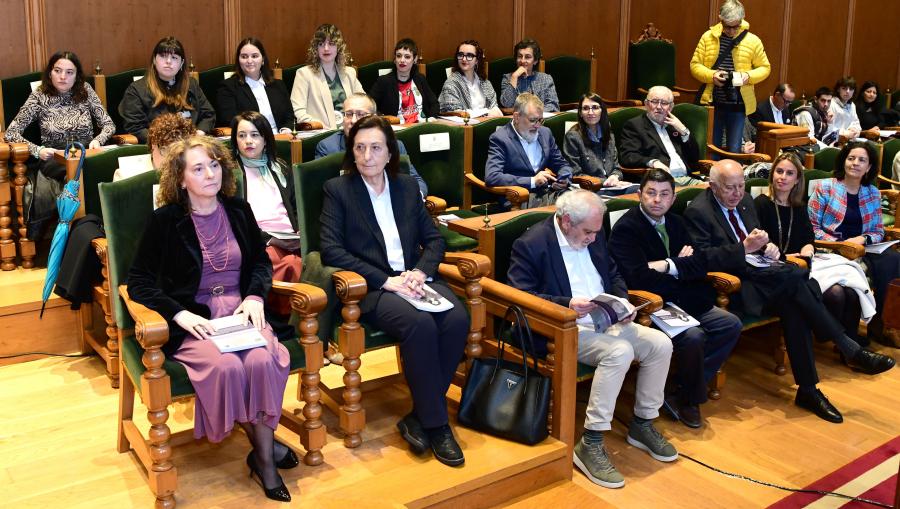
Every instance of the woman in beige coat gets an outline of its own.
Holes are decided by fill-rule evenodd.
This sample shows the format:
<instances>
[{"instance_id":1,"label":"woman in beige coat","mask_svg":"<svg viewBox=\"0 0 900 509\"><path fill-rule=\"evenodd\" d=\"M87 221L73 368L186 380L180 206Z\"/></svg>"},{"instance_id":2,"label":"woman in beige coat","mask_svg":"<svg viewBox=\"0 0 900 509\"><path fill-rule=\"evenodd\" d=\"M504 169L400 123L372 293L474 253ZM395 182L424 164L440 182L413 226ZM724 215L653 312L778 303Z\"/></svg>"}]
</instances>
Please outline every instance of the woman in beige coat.
<instances>
[{"instance_id":1,"label":"woman in beige coat","mask_svg":"<svg viewBox=\"0 0 900 509\"><path fill-rule=\"evenodd\" d=\"M325 129L334 129L342 123L342 104L346 98L357 92L365 92L357 78L355 69L347 65L350 55L340 30L332 24L323 24L317 28L310 42L307 54L308 65L297 70L291 94L291 101L297 122L320 122Z\"/></svg>"}]
</instances>

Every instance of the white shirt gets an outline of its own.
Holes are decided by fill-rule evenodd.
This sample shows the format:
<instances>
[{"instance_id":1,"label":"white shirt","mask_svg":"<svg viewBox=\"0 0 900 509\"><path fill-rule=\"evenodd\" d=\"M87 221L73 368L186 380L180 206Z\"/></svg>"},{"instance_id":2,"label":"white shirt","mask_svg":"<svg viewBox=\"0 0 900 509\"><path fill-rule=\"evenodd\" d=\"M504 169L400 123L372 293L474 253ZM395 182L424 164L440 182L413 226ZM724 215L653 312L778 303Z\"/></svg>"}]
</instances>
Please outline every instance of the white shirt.
<instances>
[{"instance_id":1,"label":"white shirt","mask_svg":"<svg viewBox=\"0 0 900 509\"><path fill-rule=\"evenodd\" d=\"M770 107L773 114L774 122L780 124L784 124L782 112L774 103L770 96L769 101Z\"/></svg>"},{"instance_id":2,"label":"white shirt","mask_svg":"<svg viewBox=\"0 0 900 509\"><path fill-rule=\"evenodd\" d=\"M384 238L387 258L390 266L396 271L401 272L406 270L402 245L393 212L388 178L386 172L382 172L385 184L384 188L380 195L376 195L375 190L363 179L371 201L377 222Z\"/></svg>"},{"instance_id":3,"label":"white shirt","mask_svg":"<svg viewBox=\"0 0 900 509\"><path fill-rule=\"evenodd\" d=\"M735 238L740 239L740 235L735 230L729 218L729 210L733 210L735 209L729 209L723 205L718 200L716 197L717 204L719 205L721 211L725 217L726 221L735 237ZM749 234L745 225L742 220L740 213L739 214L736 210L734 214L741 229L744 232L745 236Z\"/></svg>"},{"instance_id":4,"label":"white shirt","mask_svg":"<svg viewBox=\"0 0 900 509\"><path fill-rule=\"evenodd\" d=\"M534 140L530 142L520 135L513 125L513 129L517 136L528 158L530 164L534 173L536 173L542 169L541 164L543 160L543 152L537 135ZM534 189L535 185L533 176L530 180L530 187Z\"/></svg>"},{"instance_id":5,"label":"white shirt","mask_svg":"<svg viewBox=\"0 0 900 509\"><path fill-rule=\"evenodd\" d=\"M604 288L602 278L591 259L589 251L586 247L571 247L560 228L558 223L559 219L554 216L554 225L560 250L562 255L573 297L579 297L587 299L591 299L604 292ZM593 321L589 313L583 317L576 319L578 324L593 327Z\"/></svg>"},{"instance_id":6,"label":"white shirt","mask_svg":"<svg viewBox=\"0 0 900 509\"><path fill-rule=\"evenodd\" d=\"M836 131L840 135L849 136L851 131L855 131L856 135L861 131L861 127L856 110L855 102L850 101L844 105L837 96L831 100L829 111L833 114L833 120L829 125L826 135Z\"/></svg>"},{"instance_id":7,"label":"white shirt","mask_svg":"<svg viewBox=\"0 0 900 509\"><path fill-rule=\"evenodd\" d=\"M669 173L674 177L681 177L687 175L687 169L686 165L676 150L672 142L669 134L664 127L655 122L651 121L659 136L670 158L669 169ZM689 134L682 135L682 139L686 141Z\"/></svg>"},{"instance_id":8,"label":"white shirt","mask_svg":"<svg viewBox=\"0 0 900 509\"><path fill-rule=\"evenodd\" d=\"M250 88L258 104L259 113L265 117L273 130L277 132L277 126L265 89L266 85L261 76L260 80L253 80L252 78L245 76L245 81Z\"/></svg>"},{"instance_id":9,"label":"white shirt","mask_svg":"<svg viewBox=\"0 0 900 509\"><path fill-rule=\"evenodd\" d=\"M665 216L662 217L660 221L656 221L646 213L640 205L639 206L640 210L644 216L650 223L653 228L656 229L657 224L665 225ZM665 259L668 264L668 274L678 278L678 271L672 259L670 257ZM662 236L658 230L656 232L662 241Z\"/></svg>"},{"instance_id":10,"label":"white shirt","mask_svg":"<svg viewBox=\"0 0 900 509\"><path fill-rule=\"evenodd\" d=\"M463 76L463 80L469 90L471 109L482 109L487 107L485 97L481 89L481 81L477 74L471 82Z\"/></svg>"}]
</instances>

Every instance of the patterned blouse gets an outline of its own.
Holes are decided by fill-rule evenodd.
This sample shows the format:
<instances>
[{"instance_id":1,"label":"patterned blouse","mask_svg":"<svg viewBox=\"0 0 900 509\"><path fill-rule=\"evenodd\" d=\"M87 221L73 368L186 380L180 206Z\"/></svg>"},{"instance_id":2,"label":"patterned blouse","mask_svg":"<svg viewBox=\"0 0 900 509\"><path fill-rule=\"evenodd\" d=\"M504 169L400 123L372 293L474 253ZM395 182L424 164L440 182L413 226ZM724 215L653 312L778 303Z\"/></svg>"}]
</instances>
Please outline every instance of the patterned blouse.
<instances>
[{"instance_id":1,"label":"patterned blouse","mask_svg":"<svg viewBox=\"0 0 900 509\"><path fill-rule=\"evenodd\" d=\"M5 137L7 142L26 143L32 156L38 157L41 147L24 138L23 131L36 120L40 122L41 142L45 148L63 149L69 140L81 141L86 147L93 139L103 144L115 133L115 125L102 105L98 96L88 83L83 83L88 95L87 100L74 104L71 91L60 95L46 95L40 86L33 91L8 127ZM94 122L102 129L98 135L94 136Z\"/></svg>"},{"instance_id":2,"label":"patterned blouse","mask_svg":"<svg viewBox=\"0 0 900 509\"><path fill-rule=\"evenodd\" d=\"M438 100L441 112L445 112L472 109L471 97L466 82L466 78L459 72L453 71L444 84ZM485 108L490 109L497 107L497 97L492 85L488 80L482 80L476 74L476 79L478 83L485 100Z\"/></svg>"}]
</instances>

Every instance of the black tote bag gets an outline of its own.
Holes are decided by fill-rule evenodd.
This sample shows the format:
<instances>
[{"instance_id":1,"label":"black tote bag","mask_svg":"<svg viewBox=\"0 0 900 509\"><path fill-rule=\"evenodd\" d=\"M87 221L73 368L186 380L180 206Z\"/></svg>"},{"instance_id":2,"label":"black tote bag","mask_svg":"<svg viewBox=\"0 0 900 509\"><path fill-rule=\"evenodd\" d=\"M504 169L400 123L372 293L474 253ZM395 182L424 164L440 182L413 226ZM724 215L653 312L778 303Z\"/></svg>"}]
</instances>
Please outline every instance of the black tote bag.
<instances>
[{"instance_id":1,"label":"black tote bag","mask_svg":"<svg viewBox=\"0 0 900 509\"><path fill-rule=\"evenodd\" d=\"M531 331L524 313L518 306L511 306L506 313L499 337L499 354L497 358L474 359L462 395L458 415L459 424L503 438L530 445L543 441L548 435L547 422L551 390L551 379L538 373ZM512 337L519 340L523 356L522 364L504 360L504 330L512 325ZM528 355L531 354L533 367L528 366Z\"/></svg>"}]
</instances>

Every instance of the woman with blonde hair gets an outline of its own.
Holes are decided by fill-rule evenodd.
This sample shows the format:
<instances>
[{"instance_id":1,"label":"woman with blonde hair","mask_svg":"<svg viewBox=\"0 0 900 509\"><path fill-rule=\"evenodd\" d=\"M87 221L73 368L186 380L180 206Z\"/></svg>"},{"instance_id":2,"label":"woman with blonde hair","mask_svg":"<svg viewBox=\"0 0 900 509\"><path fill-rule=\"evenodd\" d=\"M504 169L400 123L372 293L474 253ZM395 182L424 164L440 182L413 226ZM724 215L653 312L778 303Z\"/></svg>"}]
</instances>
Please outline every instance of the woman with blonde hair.
<instances>
[{"instance_id":1,"label":"woman with blonde hair","mask_svg":"<svg viewBox=\"0 0 900 509\"><path fill-rule=\"evenodd\" d=\"M327 129L334 129L341 125L343 117L343 103L346 98L357 92L365 92L357 77L355 69L349 65L351 57L341 32L337 27L331 24L323 24L317 28L311 40L307 53L307 65L297 70L290 97L297 122L317 122Z\"/></svg>"}]
</instances>

